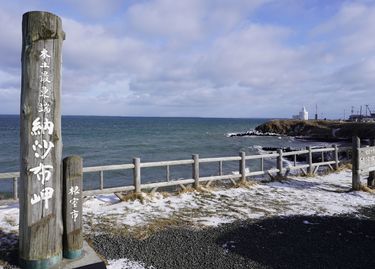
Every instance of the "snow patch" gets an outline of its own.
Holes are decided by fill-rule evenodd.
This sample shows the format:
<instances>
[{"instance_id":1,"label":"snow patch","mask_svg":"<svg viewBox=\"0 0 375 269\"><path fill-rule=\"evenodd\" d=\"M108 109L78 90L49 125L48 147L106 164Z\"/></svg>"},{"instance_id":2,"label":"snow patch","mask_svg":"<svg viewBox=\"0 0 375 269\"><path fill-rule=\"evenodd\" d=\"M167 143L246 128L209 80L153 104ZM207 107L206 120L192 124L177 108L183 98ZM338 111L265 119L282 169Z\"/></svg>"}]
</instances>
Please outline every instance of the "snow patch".
<instances>
[{"instance_id":1,"label":"snow patch","mask_svg":"<svg viewBox=\"0 0 375 269\"><path fill-rule=\"evenodd\" d=\"M289 176L289 179L281 182L262 183L259 179L255 185L249 187L231 188L221 188L213 189L209 192L199 192L183 193L179 195L172 195L165 197L159 193L152 195L146 195L143 203L138 200L125 202L121 202L114 194L99 195L87 198L83 205L84 225L85 233L91 232L95 224L110 224L116 227L140 227L161 219L171 220L175 219L184 222L204 226L215 226L237 220L249 219L256 219L273 216L306 215L331 215L349 213L357 213L361 207L372 206L375 202L375 195L367 192L348 192L351 188L351 171L347 170L322 176L308 177ZM18 233L18 203L0 206L0 229L5 233ZM366 184L364 178L362 183Z\"/></svg>"},{"instance_id":2,"label":"snow patch","mask_svg":"<svg viewBox=\"0 0 375 269\"><path fill-rule=\"evenodd\" d=\"M110 260L109 259L107 268L110 269L156 269L156 268L152 266L148 267L145 267L144 263L139 262L130 260L125 258L125 259L114 260Z\"/></svg>"}]
</instances>

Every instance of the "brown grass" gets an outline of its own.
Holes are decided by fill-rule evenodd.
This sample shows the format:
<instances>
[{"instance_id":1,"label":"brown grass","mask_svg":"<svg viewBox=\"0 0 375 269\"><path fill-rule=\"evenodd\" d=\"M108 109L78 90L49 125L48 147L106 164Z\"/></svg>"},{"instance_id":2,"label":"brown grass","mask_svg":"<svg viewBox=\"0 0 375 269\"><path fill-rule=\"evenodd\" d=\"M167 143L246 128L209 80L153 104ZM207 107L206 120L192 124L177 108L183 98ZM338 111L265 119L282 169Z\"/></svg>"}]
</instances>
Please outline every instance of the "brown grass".
<instances>
[{"instance_id":1,"label":"brown grass","mask_svg":"<svg viewBox=\"0 0 375 269\"><path fill-rule=\"evenodd\" d=\"M244 181L240 180L238 181L237 181L235 186L233 187L238 188L250 188L258 183L254 182L256 181L248 180Z\"/></svg>"},{"instance_id":2,"label":"brown grass","mask_svg":"<svg viewBox=\"0 0 375 269\"><path fill-rule=\"evenodd\" d=\"M146 224L141 226L118 225L108 217L97 217L94 224L92 221L90 225L90 231L87 232L86 236L89 241L91 240L91 235L96 234L101 234L104 230L106 234L109 234L123 236L130 236L134 238L142 240L147 238L156 232L164 230L173 227L191 227L193 226L191 222L180 218L177 216L172 216L168 218L159 218L151 220Z\"/></svg>"},{"instance_id":3,"label":"brown grass","mask_svg":"<svg viewBox=\"0 0 375 269\"><path fill-rule=\"evenodd\" d=\"M165 218L155 219L151 221L147 224L143 226L139 227L136 227L131 230L131 235L136 238L142 240L147 238L153 234L160 231L175 227L193 227L192 223L190 221L184 220L175 216L171 216L170 218Z\"/></svg>"},{"instance_id":4,"label":"brown grass","mask_svg":"<svg viewBox=\"0 0 375 269\"><path fill-rule=\"evenodd\" d=\"M375 190L368 187L369 186L361 185L361 190L360 188L361 191L373 194L375 193Z\"/></svg>"},{"instance_id":5,"label":"brown grass","mask_svg":"<svg viewBox=\"0 0 375 269\"><path fill-rule=\"evenodd\" d=\"M125 202L129 201L133 201L138 200L143 204L144 204L147 194L143 193L140 193L131 192L127 193L115 193L115 194L121 201L125 201Z\"/></svg>"}]
</instances>

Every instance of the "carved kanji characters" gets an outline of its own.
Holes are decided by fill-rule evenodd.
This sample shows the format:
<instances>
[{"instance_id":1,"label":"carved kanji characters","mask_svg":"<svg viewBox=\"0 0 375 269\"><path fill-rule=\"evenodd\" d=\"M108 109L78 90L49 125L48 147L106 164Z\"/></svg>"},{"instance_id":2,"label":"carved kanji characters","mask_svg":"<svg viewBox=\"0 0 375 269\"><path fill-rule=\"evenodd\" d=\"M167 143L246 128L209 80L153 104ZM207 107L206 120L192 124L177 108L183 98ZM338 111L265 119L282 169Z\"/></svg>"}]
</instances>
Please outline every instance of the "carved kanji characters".
<instances>
[{"instance_id":1,"label":"carved kanji characters","mask_svg":"<svg viewBox=\"0 0 375 269\"><path fill-rule=\"evenodd\" d=\"M44 48L41 52L40 56L39 57L45 60L46 58L50 58L52 56L48 55L48 51Z\"/></svg>"},{"instance_id":2,"label":"carved kanji characters","mask_svg":"<svg viewBox=\"0 0 375 269\"><path fill-rule=\"evenodd\" d=\"M80 191L78 186L71 186L68 193L70 193L68 194L75 196L73 195L77 195L81 192Z\"/></svg>"},{"instance_id":3,"label":"carved kanji characters","mask_svg":"<svg viewBox=\"0 0 375 269\"><path fill-rule=\"evenodd\" d=\"M33 205L41 201L42 199L45 203L44 204L44 208L47 209L49 208L48 204L48 200L52 198L53 197L54 189L50 187L46 187L45 189L41 190L39 195L34 193L31 199L31 204Z\"/></svg>"},{"instance_id":4,"label":"carved kanji characters","mask_svg":"<svg viewBox=\"0 0 375 269\"><path fill-rule=\"evenodd\" d=\"M42 143L38 143L40 142L37 140L35 140L33 146L32 144L32 148L34 152L35 157L38 158L45 159L48 155L50 151L54 148L54 144L50 141L45 140L43 139ZM44 150L44 154L43 152Z\"/></svg>"},{"instance_id":5,"label":"carved kanji characters","mask_svg":"<svg viewBox=\"0 0 375 269\"><path fill-rule=\"evenodd\" d=\"M39 67L44 68L49 68L48 63L46 62L42 62L42 65Z\"/></svg>"},{"instance_id":6,"label":"carved kanji characters","mask_svg":"<svg viewBox=\"0 0 375 269\"><path fill-rule=\"evenodd\" d=\"M38 105L38 112L41 112L50 113L51 109L51 108L49 103L44 103L40 102Z\"/></svg>"},{"instance_id":7,"label":"carved kanji characters","mask_svg":"<svg viewBox=\"0 0 375 269\"><path fill-rule=\"evenodd\" d=\"M78 206L79 198L73 197L75 198L73 198L70 200L69 201L70 205L71 203L74 209L75 208Z\"/></svg>"},{"instance_id":8,"label":"carved kanji characters","mask_svg":"<svg viewBox=\"0 0 375 269\"><path fill-rule=\"evenodd\" d=\"M45 165L41 163L40 162L39 166L30 169L30 171L35 175L37 175L37 180L42 182L41 183L43 186L47 180L48 182L51 177L52 173L50 170L53 170L53 166L51 165Z\"/></svg>"},{"instance_id":9,"label":"carved kanji characters","mask_svg":"<svg viewBox=\"0 0 375 269\"><path fill-rule=\"evenodd\" d=\"M45 118L43 126L40 121L40 117L38 117L33 121L32 125L32 129L31 134L33 136L44 134L46 130L49 135L52 135L54 126L54 123Z\"/></svg>"},{"instance_id":10,"label":"carved kanji characters","mask_svg":"<svg viewBox=\"0 0 375 269\"><path fill-rule=\"evenodd\" d=\"M74 223L75 221L76 223L76 220L79 214L79 211L78 211L74 209L72 210L74 211L70 212L70 213L72 217Z\"/></svg>"},{"instance_id":11,"label":"carved kanji characters","mask_svg":"<svg viewBox=\"0 0 375 269\"><path fill-rule=\"evenodd\" d=\"M40 82L45 83L51 83L50 79L49 81L49 76L48 71L43 71L41 74L40 78Z\"/></svg>"}]
</instances>

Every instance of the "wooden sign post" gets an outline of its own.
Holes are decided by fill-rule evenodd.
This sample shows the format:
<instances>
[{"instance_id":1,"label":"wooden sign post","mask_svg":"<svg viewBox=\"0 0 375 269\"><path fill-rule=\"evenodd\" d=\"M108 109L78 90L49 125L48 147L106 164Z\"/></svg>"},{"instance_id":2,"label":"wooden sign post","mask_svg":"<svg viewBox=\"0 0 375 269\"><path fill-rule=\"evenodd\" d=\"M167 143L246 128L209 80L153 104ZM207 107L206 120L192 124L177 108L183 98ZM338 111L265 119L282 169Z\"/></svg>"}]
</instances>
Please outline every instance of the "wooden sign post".
<instances>
[{"instance_id":1,"label":"wooden sign post","mask_svg":"<svg viewBox=\"0 0 375 269\"><path fill-rule=\"evenodd\" d=\"M375 170L369 172L368 183L368 187L375 187ZM374 147L375 145L375 138L371 138L373 139L370 139L370 146ZM375 166L375 162L373 163L374 165L372 166Z\"/></svg>"},{"instance_id":2,"label":"wooden sign post","mask_svg":"<svg viewBox=\"0 0 375 269\"><path fill-rule=\"evenodd\" d=\"M82 158L78 156L71 156L63 159L63 222L64 226L63 241L63 257L69 259L75 259L81 257L83 245L82 224L82 205L83 199L82 195L83 185L83 171Z\"/></svg>"},{"instance_id":3,"label":"wooden sign post","mask_svg":"<svg viewBox=\"0 0 375 269\"><path fill-rule=\"evenodd\" d=\"M61 53L62 43L65 38L65 34L62 29L62 23L60 18L51 13L35 11L23 14L22 29L23 38L22 49L22 75L20 121L20 158L21 162L20 173L20 196L19 247L20 265L24 268L49 268L59 263L62 258L62 231L63 233L61 206L61 151L62 153L60 98L61 70Z\"/></svg>"},{"instance_id":4,"label":"wooden sign post","mask_svg":"<svg viewBox=\"0 0 375 269\"><path fill-rule=\"evenodd\" d=\"M368 174L368 187L374 187L375 159L375 152L374 139L370 139L370 146L361 148L360 145L360 139L357 137L353 137L353 142L352 165L352 184L354 190L360 190L361 186L360 179L361 174Z\"/></svg>"}]
</instances>

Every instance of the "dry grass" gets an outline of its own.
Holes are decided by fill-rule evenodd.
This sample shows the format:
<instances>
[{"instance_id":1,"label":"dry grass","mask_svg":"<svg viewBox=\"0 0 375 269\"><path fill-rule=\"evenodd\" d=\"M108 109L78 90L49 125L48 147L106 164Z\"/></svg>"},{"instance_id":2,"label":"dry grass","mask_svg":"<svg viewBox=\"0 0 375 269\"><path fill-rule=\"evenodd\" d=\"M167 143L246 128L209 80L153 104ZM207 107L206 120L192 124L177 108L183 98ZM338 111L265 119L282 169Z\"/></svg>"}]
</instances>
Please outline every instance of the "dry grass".
<instances>
[{"instance_id":1,"label":"dry grass","mask_svg":"<svg viewBox=\"0 0 375 269\"><path fill-rule=\"evenodd\" d=\"M341 172L339 171L349 170L347 169L351 170L352 168L352 163L343 163L345 164L340 164L337 170L335 171Z\"/></svg>"},{"instance_id":2,"label":"dry grass","mask_svg":"<svg viewBox=\"0 0 375 269\"><path fill-rule=\"evenodd\" d=\"M236 182L235 188L250 188L257 184L255 181L248 180L244 181L240 180L241 181Z\"/></svg>"},{"instance_id":3,"label":"dry grass","mask_svg":"<svg viewBox=\"0 0 375 269\"><path fill-rule=\"evenodd\" d=\"M182 219L178 216L172 216L168 218L158 218L151 220L146 224L141 226L131 226L122 224L118 224L109 217L107 216L105 217L95 217L95 221L88 219L84 222L90 227L90 231L86 231L86 236L89 241L91 240L90 237L95 234L100 234L104 232L108 234L123 236L129 236L133 237L137 239L143 240L147 238L153 234L159 231L175 227L193 227L192 223L188 220Z\"/></svg>"},{"instance_id":4,"label":"dry grass","mask_svg":"<svg viewBox=\"0 0 375 269\"><path fill-rule=\"evenodd\" d=\"M7 216L5 216L4 219L5 222L11 226L17 226L17 224L15 220L11 217Z\"/></svg>"},{"instance_id":5,"label":"dry grass","mask_svg":"<svg viewBox=\"0 0 375 269\"><path fill-rule=\"evenodd\" d=\"M368 187L364 185L361 185L360 191L361 189L361 191L373 194L375 193L375 190Z\"/></svg>"},{"instance_id":6,"label":"dry grass","mask_svg":"<svg viewBox=\"0 0 375 269\"><path fill-rule=\"evenodd\" d=\"M197 191L198 190L192 187L184 187L186 188L181 188L176 192L178 196L179 195L186 193L192 193Z\"/></svg>"},{"instance_id":7,"label":"dry grass","mask_svg":"<svg viewBox=\"0 0 375 269\"><path fill-rule=\"evenodd\" d=\"M122 201L128 202L129 201L134 201L139 200L143 205L145 201L145 198L149 195L143 192L141 193L130 192L126 193L122 192L115 193L115 195Z\"/></svg>"},{"instance_id":8,"label":"dry grass","mask_svg":"<svg viewBox=\"0 0 375 269\"><path fill-rule=\"evenodd\" d=\"M151 221L147 224L143 226L139 227L134 227L131 231L131 235L136 238L139 239L143 240L147 238L153 234L160 231L175 227L193 227L192 223L188 220L184 220L176 216L172 216L168 218L163 218L155 219Z\"/></svg>"},{"instance_id":9,"label":"dry grass","mask_svg":"<svg viewBox=\"0 0 375 269\"><path fill-rule=\"evenodd\" d=\"M197 188L191 187L184 188L186 189L181 188L181 189L177 191L177 195L180 195L186 193L195 193L193 192L202 193L209 193L213 191L213 188L211 187L207 187L203 185L201 185Z\"/></svg>"}]
</instances>

